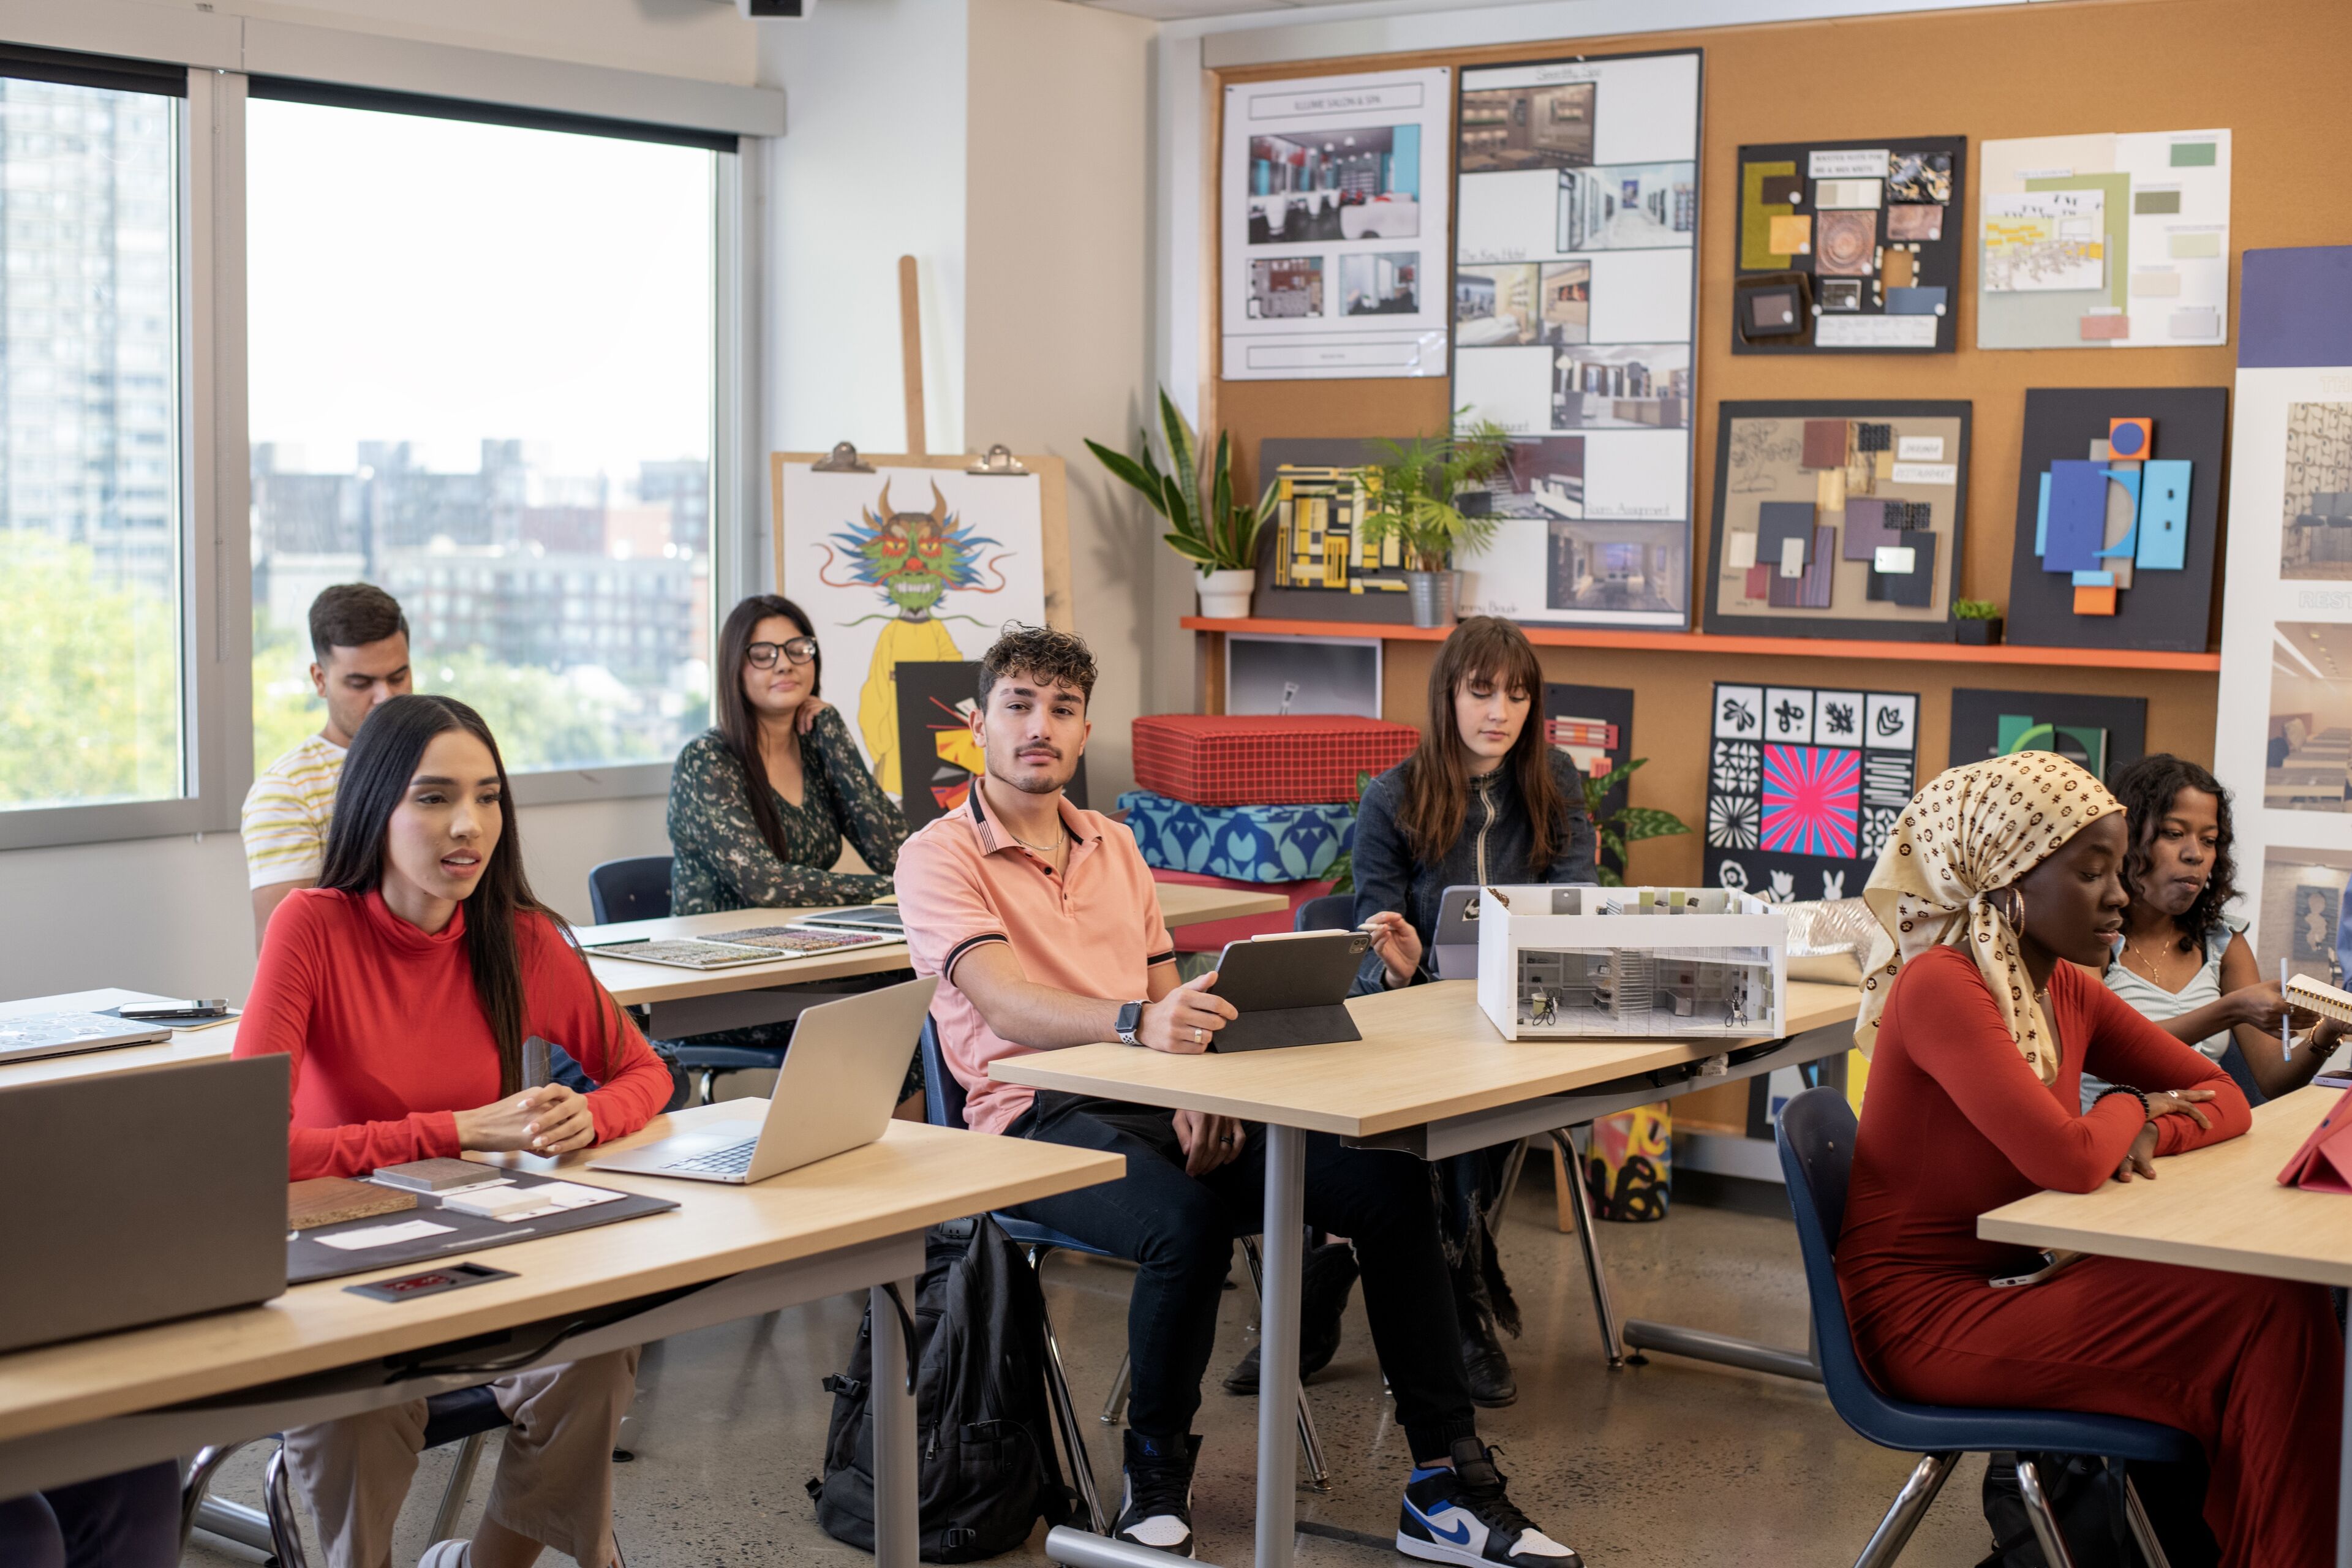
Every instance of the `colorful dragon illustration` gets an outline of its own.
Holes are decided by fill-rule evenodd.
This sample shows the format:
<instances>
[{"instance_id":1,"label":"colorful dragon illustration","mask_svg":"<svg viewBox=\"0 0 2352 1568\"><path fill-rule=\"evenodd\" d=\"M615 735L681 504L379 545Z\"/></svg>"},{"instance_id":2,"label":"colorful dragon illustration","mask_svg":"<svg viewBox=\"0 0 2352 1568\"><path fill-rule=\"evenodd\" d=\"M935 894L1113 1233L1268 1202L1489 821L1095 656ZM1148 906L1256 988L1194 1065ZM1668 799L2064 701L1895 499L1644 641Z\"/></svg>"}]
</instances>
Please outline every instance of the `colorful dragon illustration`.
<instances>
[{"instance_id":1,"label":"colorful dragon illustration","mask_svg":"<svg viewBox=\"0 0 2352 1568\"><path fill-rule=\"evenodd\" d=\"M985 626L975 617L940 616L937 608L950 589L983 594L1001 592L1007 584L998 567L1005 553L980 561L982 548L1001 548L998 541L972 533L933 480L934 505L929 511L893 510L887 477L877 502L832 540L843 549L842 563L852 574L845 582L830 577L835 553L829 545L821 578L829 587L870 586L880 588L890 609L844 625L881 618L888 622L878 635L858 704L858 722L879 788L893 797L901 795L901 770L898 746L898 695L892 669L900 662L962 661L965 658L942 623L950 617ZM983 571L996 577L993 585L982 585Z\"/></svg>"}]
</instances>

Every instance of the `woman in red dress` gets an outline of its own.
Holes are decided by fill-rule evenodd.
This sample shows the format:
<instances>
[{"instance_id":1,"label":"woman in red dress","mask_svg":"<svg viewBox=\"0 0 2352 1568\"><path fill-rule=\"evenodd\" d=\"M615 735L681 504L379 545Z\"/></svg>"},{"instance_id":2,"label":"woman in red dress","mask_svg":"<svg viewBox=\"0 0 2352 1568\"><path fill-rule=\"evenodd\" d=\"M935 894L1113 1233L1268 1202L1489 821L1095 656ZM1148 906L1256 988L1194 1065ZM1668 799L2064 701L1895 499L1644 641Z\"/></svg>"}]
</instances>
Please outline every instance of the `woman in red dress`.
<instances>
[{"instance_id":1,"label":"woman in red dress","mask_svg":"<svg viewBox=\"0 0 2352 1568\"><path fill-rule=\"evenodd\" d=\"M2229 1568L2310 1568L2331 1556L2344 1347L2322 1288L2112 1258L2084 1258L2030 1288L1992 1289L1990 1279L2035 1269L2039 1258L1976 1237L1978 1215L2043 1187L2088 1193L2108 1180L2157 1179L2157 1159L2242 1134L2251 1122L2244 1097L2216 1064L2167 1035L2106 990L2095 976L2129 905L2120 875L2127 845L2125 812L2092 774L2053 755L2026 752L1948 771L1916 796L1881 857L1864 896L1881 922L1857 1036L1872 1064L1836 1267L1863 1361L1889 1394L1935 1405L2039 1407L2123 1415L2171 1426L2199 1437L2211 1469L2204 1511ZM2085 1112L2078 1109L2084 1067L2115 1086Z\"/></svg>"}]
</instances>

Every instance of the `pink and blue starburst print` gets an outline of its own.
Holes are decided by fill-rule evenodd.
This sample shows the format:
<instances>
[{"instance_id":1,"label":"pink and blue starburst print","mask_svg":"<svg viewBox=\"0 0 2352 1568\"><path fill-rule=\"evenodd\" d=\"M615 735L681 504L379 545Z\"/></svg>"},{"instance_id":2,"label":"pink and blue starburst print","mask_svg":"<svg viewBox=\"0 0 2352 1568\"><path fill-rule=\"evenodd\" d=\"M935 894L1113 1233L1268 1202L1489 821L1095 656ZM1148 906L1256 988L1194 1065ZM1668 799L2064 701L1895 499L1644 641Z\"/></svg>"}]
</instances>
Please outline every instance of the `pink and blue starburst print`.
<instances>
[{"instance_id":1,"label":"pink and blue starburst print","mask_svg":"<svg viewBox=\"0 0 2352 1568\"><path fill-rule=\"evenodd\" d=\"M1770 851L1852 858L1857 854L1857 824L1861 782L1860 753L1845 749L1770 744L1764 746L1761 793L1761 848Z\"/></svg>"}]
</instances>

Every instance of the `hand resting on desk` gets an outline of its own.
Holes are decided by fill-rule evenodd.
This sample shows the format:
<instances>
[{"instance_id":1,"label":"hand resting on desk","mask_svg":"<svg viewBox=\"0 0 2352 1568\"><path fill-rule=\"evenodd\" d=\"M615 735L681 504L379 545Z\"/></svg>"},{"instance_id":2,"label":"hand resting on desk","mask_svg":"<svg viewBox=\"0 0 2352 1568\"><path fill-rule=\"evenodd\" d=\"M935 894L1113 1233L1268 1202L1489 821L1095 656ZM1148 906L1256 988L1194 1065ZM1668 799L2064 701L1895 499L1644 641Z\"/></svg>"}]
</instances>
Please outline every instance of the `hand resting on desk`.
<instances>
[{"instance_id":1,"label":"hand resting on desk","mask_svg":"<svg viewBox=\"0 0 2352 1568\"><path fill-rule=\"evenodd\" d=\"M595 1126L586 1098L562 1085L551 1084L531 1089L480 1108L453 1113L461 1149L486 1152L521 1152L554 1157L583 1148L595 1142Z\"/></svg>"}]
</instances>

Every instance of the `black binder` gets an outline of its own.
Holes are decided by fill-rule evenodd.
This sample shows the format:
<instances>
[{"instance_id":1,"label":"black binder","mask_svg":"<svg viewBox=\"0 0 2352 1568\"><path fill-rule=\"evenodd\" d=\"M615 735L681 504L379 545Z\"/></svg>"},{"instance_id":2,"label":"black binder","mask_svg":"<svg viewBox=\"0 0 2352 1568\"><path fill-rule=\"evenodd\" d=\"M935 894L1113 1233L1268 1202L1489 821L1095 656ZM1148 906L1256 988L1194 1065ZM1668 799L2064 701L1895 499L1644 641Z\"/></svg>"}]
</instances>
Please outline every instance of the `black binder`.
<instances>
[{"instance_id":1,"label":"black binder","mask_svg":"<svg viewBox=\"0 0 2352 1568\"><path fill-rule=\"evenodd\" d=\"M1217 982L1208 992L1232 1002L1240 1015L1214 1034L1212 1048L1223 1053L1359 1040L1361 1037L1344 1003L1370 941L1365 931L1349 930L1275 935L1228 943L1220 958Z\"/></svg>"}]
</instances>

